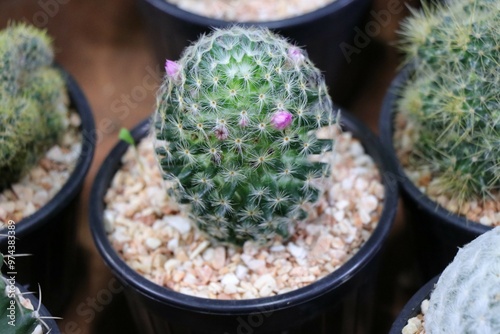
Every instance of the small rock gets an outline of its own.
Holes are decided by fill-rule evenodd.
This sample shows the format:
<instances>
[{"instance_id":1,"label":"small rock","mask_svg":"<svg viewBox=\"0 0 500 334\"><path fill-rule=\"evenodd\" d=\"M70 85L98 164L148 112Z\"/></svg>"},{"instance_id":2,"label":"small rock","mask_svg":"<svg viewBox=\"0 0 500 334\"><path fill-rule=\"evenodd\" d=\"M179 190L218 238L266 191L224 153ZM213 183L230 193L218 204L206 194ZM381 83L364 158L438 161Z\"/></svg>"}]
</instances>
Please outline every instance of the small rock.
<instances>
[{"instance_id":1,"label":"small rock","mask_svg":"<svg viewBox=\"0 0 500 334\"><path fill-rule=\"evenodd\" d=\"M240 280L238 279L236 275L232 273L227 273L229 274L224 275L222 279L221 280L221 284L224 286L228 285L232 285L234 286L238 285Z\"/></svg>"},{"instance_id":2,"label":"small rock","mask_svg":"<svg viewBox=\"0 0 500 334\"><path fill-rule=\"evenodd\" d=\"M249 270L248 268L242 265L237 265L235 273L238 279L242 280L247 277Z\"/></svg>"},{"instance_id":3,"label":"small rock","mask_svg":"<svg viewBox=\"0 0 500 334\"><path fill-rule=\"evenodd\" d=\"M306 257L307 253L305 249L301 247L297 246L292 242L290 242L287 247L287 248L292 255L297 259L303 259Z\"/></svg>"},{"instance_id":4,"label":"small rock","mask_svg":"<svg viewBox=\"0 0 500 334\"><path fill-rule=\"evenodd\" d=\"M180 233L184 235L188 233L191 229L191 224L189 220L184 217L177 215L172 215L170 216L165 216L163 217L164 221L174 228Z\"/></svg>"},{"instance_id":5,"label":"small rock","mask_svg":"<svg viewBox=\"0 0 500 334\"><path fill-rule=\"evenodd\" d=\"M158 238L151 237L146 239L145 244L149 249L154 250L158 248L162 243L161 240L157 239Z\"/></svg>"},{"instance_id":6,"label":"small rock","mask_svg":"<svg viewBox=\"0 0 500 334\"><path fill-rule=\"evenodd\" d=\"M215 249L215 250L213 259L211 263L212 267L216 270L219 270L224 267L226 259L226 252L224 247L220 246Z\"/></svg>"}]
</instances>

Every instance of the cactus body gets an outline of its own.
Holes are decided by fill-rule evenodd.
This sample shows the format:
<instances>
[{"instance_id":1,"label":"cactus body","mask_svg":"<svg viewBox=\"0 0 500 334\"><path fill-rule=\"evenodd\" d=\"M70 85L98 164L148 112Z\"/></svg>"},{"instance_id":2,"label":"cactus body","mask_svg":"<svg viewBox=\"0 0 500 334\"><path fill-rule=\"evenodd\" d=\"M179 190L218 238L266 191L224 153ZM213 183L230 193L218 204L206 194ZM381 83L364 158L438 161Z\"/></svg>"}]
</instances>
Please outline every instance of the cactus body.
<instances>
[{"instance_id":1,"label":"cactus body","mask_svg":"<svg viewBox=\"0 0 500 334\"><path fill-rule=\"evenodd\" d=\"M451 197L461 202L467 200L487 197L500 188L500 157L498 150L500 139L500 2L490 0L462 0L443 5L433 12L429 9L409 20L403 27L403 49L408 53L409 59L415 66L414 75L401 90L401 98L397 107L415 127L417 133L414 143L413 159L415 165L427 166L437 177L435 184Z\"/></svg>"},{"instance_id":2,"label":"cactus body","mask_svg":"<svg viewBox=\"0 0 500 334\"><path fill-rule=\"evenodd\" d=\"M34 309L29 300L24 298L18 288L13 285L13 282L9 281L6 277L0 275L0 333L9 334L43 334L43 324L39 317L38 311ZM0 268L3 263L4 256L0 253Z\"/></svg>"},{"instance_id":3,"label":"cactus body","mask_svg":"<svg viewBox=\"0 0 500 334\"><path fill-rule=\"evenodd\" d=\"M65 127L65 115L67 111L67 100L64 80L60 72L50 67L53 60L53 53L50 40L44 32L23 24L11 26L0 32L0 184L0 189L4 188L16 181L35 163L45 151L57 141Z\"/></svg>"},{"instance_id":4,"label":"cactus body","mask_svg":"<svg viewBox=\"0 0 500 334\"><path fill-rule=\"evenodd\" d=\"M159 92L156 119L157 154L166 179L176 184L169 192L181 203L190 203L190 214L200 229L216 240L239 245L249 239L264 242L278 235L288 237L291 222L304 216L302 204L317 201L320 190L313 182L326 174L327 163L310 162L309 155L319 154L332 148L332 140L317 139L314 131L333 122L332 107L323 78L301 50L265 29L247 29L235 26L227 30L216 30L211 35L205 36L186 50L178 63L167 61L165 80Z\"/></svg>"},{"instance_id":5,"label":"cactus body","mask_svg":"<svg viewBox=\"0 0 500 334\"><path fill-rule=\"evenodd\" d=\"M500 226L483 234L464 247L460 249L452 263L443 271L430 298L429 307L425 315L425 332L430 334L451 333L486 334L496 334L500 332Z\"/></svg>"}]
</instances>

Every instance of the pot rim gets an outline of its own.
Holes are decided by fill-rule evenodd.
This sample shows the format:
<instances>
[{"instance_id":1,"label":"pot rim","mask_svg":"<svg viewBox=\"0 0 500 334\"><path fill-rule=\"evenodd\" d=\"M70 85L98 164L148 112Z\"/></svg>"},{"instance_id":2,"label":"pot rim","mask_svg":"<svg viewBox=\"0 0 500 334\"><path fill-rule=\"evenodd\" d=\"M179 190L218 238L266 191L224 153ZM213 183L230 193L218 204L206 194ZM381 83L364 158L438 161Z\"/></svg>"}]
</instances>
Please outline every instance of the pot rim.
<instances>
[{"instance_id":1,"label":"pot rim","mask_svg":"<svg viewBox=\"0 0 500 334\"><path fill-rule=\"evenodd\" d=\"M429 299L434 287L438 280L440 275L437 275L421 287L409 300L405 305L398 315L391 327L389 334L402 334L402 329L406 326L409 319L416 316L420 313L421 304L425 299Z\"/></svg>"},{"instance_id":2,"label":"pot rim","mask_svg":"<svg viewBox=\"0 0 500 334\"><path fill-rule=\"evenodd\" d=\"M381 249L394 221L397 208L398 196L398 189L393 185L389 184L383 174L390 171L380 147L378 139L368 128L348 114L343 111L341 119L341 124L355 134L357 138L361 140L366 152L373 158L380 172L385 192L382 213L378 224L370 237L352 257L337 270L309 285L289 292L269 297L240 300L219 300L197 297L183 294L158 285L150 281L128 266L112 247L105 231L103 219L104 202L103 198L113 177L120 165L116 157L121 157L129 146L123 142L119 142L108 155L98 172L91 190L90 205L90 222L93 239L98 249L105 262L124 285L132 286L136 291L151 298L177 308L184 309L206 314L231 315L245 314L257 310L270 310L277 311L308 302L341 286L348 281L367 265ZM132 134L137 141L150 127L148 118L133 129Z\"/></svg>"},{"instance_id":3,"label":"pot rim","mask_svg":"<svg viewBox=\"0 0 500 334\"><path fill-rule=\"evenodd\" d=\"M95 125L91 109L83 92L69 72L56 63L53 67L61 72L64 78L69 99L70 99L70 108L74 108L77 112L81 120L80 131L82 136L81 151L75 166L68 179L55 196L33 214L22 219L15 224L16 237L20 239L24 235L38 229L42 228L67 206L70 201L76 197L82 186L85 178L92 162L96 144L95 131ZM6 229L2 229L0 234L5 234Z\"/></svg>"},{"instance_id":4,"label":"pot rim","mask_svg":"<svg viewBox=\"0 0 500 334\"><path fill-rule=\"evenodd\" d=\"M354 2L367 1L365 0L336 0L322 7L310 12L304 14L283 19L268 21L248 21L244 22L232 21L227 21L204 16L182 9L175 5L164 0L141 0L161 11L168 13L175 17L192 24L213 27L226 27L237 24L254 26L259 27L267 27L271 29L278 29L288 27L299 26L309 22L315 21L341 10Z\"/></svg>"},{"instance_id":5,"label":"pot rim","mask_svg":"<svg viewBox=\"0 0 500 334\"><path fill-rule=\"evenodd\" d=\"M420 191L417 187L407 176L402 165L397 157L393 142L394 121L393 121L395 113L393 109L400 89L410 77L413 67L411 64L407 64L398 73L391 83L383 100L380 118L379 120L380 138L382 145L387 152L388 163L392 165L390 168L396 172L395 176L398 183L402 188L404 193L411 197L412 200L416 202L421 209L438 217L442 221L461 229L465 229L478 235L483 233L492 228L474 221L469 220L464 216L451 212L433 200L426 194Z\"/></svg>"}]
</instances>

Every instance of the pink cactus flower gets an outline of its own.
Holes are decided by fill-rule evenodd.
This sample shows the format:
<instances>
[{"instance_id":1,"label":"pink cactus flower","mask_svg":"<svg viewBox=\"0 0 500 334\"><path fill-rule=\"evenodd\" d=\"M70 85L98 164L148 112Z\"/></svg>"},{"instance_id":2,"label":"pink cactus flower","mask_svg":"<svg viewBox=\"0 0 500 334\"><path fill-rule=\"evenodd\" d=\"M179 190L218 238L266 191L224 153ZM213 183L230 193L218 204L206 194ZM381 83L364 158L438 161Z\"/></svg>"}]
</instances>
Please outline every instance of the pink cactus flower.
<instances>
[{"instance_id":1,"label":"pink cactus flower","mask_svg":"<svg viewBox=\"0 0 500 334\"><path fill-rule=\"evenodd\" d=\"M289 126L292 122L293 115L289 112L286 110L279 110L272 115L271 120L271 125L278 130L283 130Z\"/></svg>"},{"instance_id":2,"label":"pink cactus flower","mask_svg":"<svg viewBox=\"0 0 500 334\"><path fill-rule=\"evenodd\" d=\"M302 50L300 48L296 47L290 47L288 51L288 55L292 61L293 64L298 65L302 63L305 59L305 57Z\"/></svg>"},{"instance_id":3,"label":"pink cactus flower","mask_svg":"<svg viewBox=\"0 0 500 334\"><path fill-rule=\"evenodd\" d=\"M173 61L167 59L165 64L165 68L167 76L175 81L178 81L180 78L181 70L180 66L177 62Z\"/></svg>"},{"instance_id":4,"label":"pink cactus flower","mask_svg":"<svg viewBox=\"0 0 500 334\"><path fill-rule=\"evenodd\" d=\"M217 125L219 126L215 127L214 131L216 138L220 140L224 140L228 138L229 134L228 128L224 125Z\"/></svg>"}]
</instances>

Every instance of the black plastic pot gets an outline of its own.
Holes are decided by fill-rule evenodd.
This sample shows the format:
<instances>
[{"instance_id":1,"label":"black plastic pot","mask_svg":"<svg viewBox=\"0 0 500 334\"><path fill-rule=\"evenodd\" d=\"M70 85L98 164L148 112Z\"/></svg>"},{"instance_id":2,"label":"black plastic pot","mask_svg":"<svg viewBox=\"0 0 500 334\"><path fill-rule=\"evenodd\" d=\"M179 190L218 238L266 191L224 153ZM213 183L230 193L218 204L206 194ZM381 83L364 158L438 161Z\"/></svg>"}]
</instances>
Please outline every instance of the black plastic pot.
<instances>
[{"instance_id":1,"label":"black plastic pot","mask_svg":"<svg viewBox=\"0 0 500 334\"><path fill-rule=\"evenodd\" d=\"M77 215L77 206L79 199L79 195L92 160L95 147L95 129L93 116L84 94L70 74L59 68L64 74L71 105L78 113L81 119L81 129L83 138L82 150L75 167L67 182L49 202L33 214L16 223L15 234L16 238L15 249L16 254L31 254L31 256L16 257L16 269L21 284L26 285L29 290L37 291L40 284L44 298L44 304L54 314L58 315L62 314L64 305L68 302L79 281L77 271L83 265L77 261L80 256L76 241ZM8 246L7 230L5 229L0 232L0 251L7 255Z\"/></svg>"},{"instance_id":2,"label":"black plastic pot","mask_svg":"<svg viewBox=\"0 0 500 334\"><path fill-rule=\"evenodd\" d=\"M421 304L425 299L429 299L432 291L440 276L436 276L429 281L416 292L403 308L394 322L389 333L390 334L402 334L402 330L407 324L408 320L418 315L421 311Z\"/></svg>"},{"instance_id":3,"label":"black plastic pot","mask_svg":"<svg viewBox=\"0 0 500 334\"><path fill-rule=\"evenodd\" d=\"M397 187L391 187L388 183L384 183L386 195L380 222L370 238L352 258L340 268L326 277L306 287L287 293L271 297L237 301L215 300L188 296L157 285L137 273L124 262L111 246L104 228L103 217L104 203L103 199L115 173L120 168L122 156L128 147L125 143L118 143L101 166L91 191L90 210L90 223L95 243L106 263L125 287L125 293L141 334L164 333L189 333L193 334L204 333L313 333L317 334L346 333L369 333L373 308L372 305L380 252L394 220L397 204ZM343 127L360 139L366 150L373 158L383 174L389 172L377 138L363 125L346 113L342 113ZM131 132L137 141L144 137L150 127L148 121L144 121Z\"/></svg>"},{"instance_id":4,"label":"black plastic pot","mask_svg":"<svg viewBox=\"0 0 500 334\"><path fill-rule=\"evenodd\" d=\"M394 111L398 95L398 90L411 75L411 69L407 65L393 81L383 102L379 126L381 141L389 159L388 163L392 165L392 169L397 171L393 178L394 182L398 182L402 189L402 195L404 206L404 217L414 231L415 243L418 247L417 253L424 281L428 280L442 272L447 265L452 261L459 248L468 243L484 232L488 231L491 227L467 220L465 217L450 212L422 193L406 175L397 157L393 142L394 126Z\"/></svg>"},{"instance_id":5,"label":"black plastic pot","mask_svg":"<svg viewBox=\"0 0 500 334\"><path fill-rule=\"evenodd\" d=\"M368 61L363 62L358 52L351 52L354 48L358 50L367 47L370 42L369 37L357 48L354 39L357 33L355 27L363 31L364 27L363 23L371 4L371 0L337 0L332 3L315 11L299 16L280 20L265 22L246 22L238 24L267 27L288 38L297 45L305 47L310 58L317 67L324 72L326 81L333 99L340 104L349 99L352 92L359 84L358 75L364 74L363 65L368 66ZM143 14L144 20L148 27L158 63L162 70L166 59L177 60L186 46L197 40L201 34L210 32L214 28L222 28L230 26L235 23L202 16L183 10L165 0L140 0L138 3Z\"/></svg>"}]
</instances>

